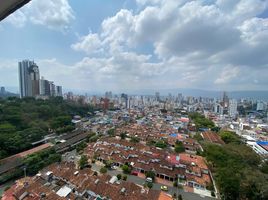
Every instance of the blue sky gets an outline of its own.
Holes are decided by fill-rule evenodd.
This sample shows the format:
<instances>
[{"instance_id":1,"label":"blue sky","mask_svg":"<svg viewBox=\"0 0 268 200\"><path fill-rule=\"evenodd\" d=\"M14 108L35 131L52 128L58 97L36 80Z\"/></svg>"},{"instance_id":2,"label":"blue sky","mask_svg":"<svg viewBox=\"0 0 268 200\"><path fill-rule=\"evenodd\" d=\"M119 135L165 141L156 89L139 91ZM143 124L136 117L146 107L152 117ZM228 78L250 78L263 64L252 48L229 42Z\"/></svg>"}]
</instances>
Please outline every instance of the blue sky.
<instances>
[{"instance_id":1,"label":"blue sky","mask_svg":"<svg viewBox=\"0 0 268 200\"><path fill-rule=\"evenodd\" d=\"M242 0L238 1L228 0L197 0L193 1L179 0L92 0L88 1L76 0L33 0L28 4L0 22L0 85L18 87L17 62L23 59L34 59L38 65L43 76L66 88L95 92L102 92L109 90L116 92L124 91L128 92L149 89L153 90L173 88L200 88L210 90L266 90L268 85L268 58L267 54L268 46L268 1L260 0Z\"/></svg>"}]
</instances>

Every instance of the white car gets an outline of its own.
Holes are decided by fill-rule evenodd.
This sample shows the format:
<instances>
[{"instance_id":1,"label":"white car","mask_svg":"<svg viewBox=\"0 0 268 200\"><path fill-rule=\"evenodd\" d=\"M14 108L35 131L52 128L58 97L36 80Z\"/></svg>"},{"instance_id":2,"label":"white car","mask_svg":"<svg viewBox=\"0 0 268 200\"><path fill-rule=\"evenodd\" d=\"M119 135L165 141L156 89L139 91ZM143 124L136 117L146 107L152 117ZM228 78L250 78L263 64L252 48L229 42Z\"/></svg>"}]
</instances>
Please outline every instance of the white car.
<instances>
[{"instance_id":1,"label":"white car","mask_svg":"<svg viewBox=\"0 0 268 200\"><path fill-rule=\"evenodd\" d=\"M151 177L147 177L146 180L146 182L148 182L152 183L153 181Z\"/></svg>"},{"instance_id":2,"label":"white car","mask_svg":"<svg viewBox=\"0 0 268 200\"><path fill-rule=\"evenodd\" d=\"M110 168L115 170L119 168L116 166L113 166Z\"/></svg>"}]
</instances>

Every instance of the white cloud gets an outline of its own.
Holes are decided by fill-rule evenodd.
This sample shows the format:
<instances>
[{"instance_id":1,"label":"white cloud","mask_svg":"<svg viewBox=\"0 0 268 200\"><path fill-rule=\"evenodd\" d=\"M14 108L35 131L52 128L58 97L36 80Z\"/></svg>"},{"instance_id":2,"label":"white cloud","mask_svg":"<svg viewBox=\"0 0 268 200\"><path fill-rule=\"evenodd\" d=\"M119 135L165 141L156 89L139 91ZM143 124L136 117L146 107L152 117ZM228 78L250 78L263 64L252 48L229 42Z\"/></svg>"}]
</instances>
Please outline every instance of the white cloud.
<instances>
[{"instance_id":1,"label":"white cloud","mask_svg":"<svg viewBox=\"0 0 268 200\"><path fill-rule=\"evenodd\" d=\"M75 18L74 13L67 0L32 0L27 4L19 10L7 17L6 22L20 28L24 26L28 21L34 24L42 25L50 29L64 31L68 30L70 22Z\"/></svg>"},{"instance_id":2,"label":"white cloud","mask_svg":"<svg viewBox=\"0 0 268 200\"><path fill-rule=\"evenodd\" d=\"M73 11L68 2L68 0L32 0L29 6L30 17L29 17L32 23L46 26L47 27L53 29L58 29L62 30L67 29L70 22L72 20L75 18L73 12Z\"/></svg>"},{"instance_id":3,"label":"white cloud","mask_svg":"<svg viewBox=\"0 0 268 200\"><path fill-rule=\"evenodd\" d=\"M242 22L244 23L239 27L238 27L242 34L241 33L241 38L245 40L248 43L254 45L259 45L259 43L262 43L268 40L268 19L257 18L255 17Z\"/></svg>"},{"instance_id":4,"label":"white cloud","mask_svg":"<svg viewBox=\"0 0 268 200\"><path fill-rule=\"evenodd\" d=\"M71 45L71 48L77 51L83 51L89 54L100 52L102 51L101 46L101 39L100 41L98 34L93 34L89 33L89 34L85 36L80 38L78 43Z\"/></svg>"},{"instance_id":5,"label":"white cloud","mask_svg":"<svg viewBox=\"0 0 268 200\"><path fill-rule=\"evenodd\" d=\"M37 59L42 74L52 80L59 80L59 84L69 88L79 88L84 89L93 88L97 90L132 90L144 88L151 89L191 87L195 88L220 89L266 89L268 84L267 78L268 70L268 58L267 54L268 44L268 20L257 17L267 8L267 1L257 0L245 0L241 1L221 0L207 2L202 0L191 1L185 0L149 0L143 1L137 0L138 10L130 10L124 9L120 10L113 16L108 17L101 23L99 32L90 32L80 38L70 46L74 51L85 52L85 57L79 61L66 65L55 59ZM73 11L66 0L49 1L35 0L26 8L22 10L22 14L33 23L43 25L49 28L62 30L66 28L74 17ZM21 24L26 23L22 16Z\"/></svg>"},{"instance_id":6,"label":"white cloud","mask_svg":"<svg viewBox=\"0 0 268 200\"><path fill-rule=\"evenodd\" d=\"M27 20L27 18L25 14L20 10L19 10L16 12L11 14L6 20L6 22L11 24L16 27L20 28L24 26Z\"/></svg>"},{"instance_id":7,"label":"white cloud","mask_svg":"<svg viewBox=\"0 0 268 200\"><path fill-rule=\"evenodd\" d=\"M220 75L215 81L216 84L225 84L229 82L231 80L235 78L239 78L237 76L239 75L239 71L240 71L238 67L228 66L223 68L221 73L220 74Z\"/></svg>"},{"instance_id":8,"label":"white cloud","mask_svg":"<svg viewBox=\"0 0 268 200\"><path fill-rule=\"evenodd\" d=\"M258 79L257 76L268 70L268 58L266 54L268 45L267 19L258 18L257 15L261 14L268 6L267 2L262 0L228 1L219 0L215 3L208 4L201 0L192 1L176 0L165 1L161 0L149 0L145 1L135 0L141 8L135 12L124 9L103 21L100 33L90 33L71 46L75 50L90 53L95 49L105 49L106 53L102 54L91 63L83 66L86 72L87 66L102 66L98 71L101 76L107 76L118 83L128 83L135 80L139 80L137 84L142 88L148 84L152 87L209 87L208 89L240 88L247 83L247 89L266 88L264 76ZM149 47L153 50L147 55L138 51ZM121 86L132 88L131 84ZM253 85L248 86L249 82ZM252 80L259 80L254 82Z\"/></svg>"}]
</instances>

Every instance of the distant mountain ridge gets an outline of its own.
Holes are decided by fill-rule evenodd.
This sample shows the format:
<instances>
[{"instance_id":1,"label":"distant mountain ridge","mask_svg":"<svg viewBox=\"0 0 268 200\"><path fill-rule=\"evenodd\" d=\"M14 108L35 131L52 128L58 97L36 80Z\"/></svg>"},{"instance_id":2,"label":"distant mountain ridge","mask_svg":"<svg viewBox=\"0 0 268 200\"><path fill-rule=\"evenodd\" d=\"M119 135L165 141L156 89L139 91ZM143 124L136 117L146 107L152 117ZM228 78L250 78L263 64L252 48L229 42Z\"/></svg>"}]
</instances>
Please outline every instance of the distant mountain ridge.
<instances>
[{"instance_id":1,"label":"distant mountain ridge","mask_svg":"<svg viewBox=\"0 0 268 200\"><path fill-rule=\"evenodd\" d=\"M153 91L151 90L144 90L143 89L142 94L146 94L155 95L155 91L160 92L160 95L167 95L170 93L174 95L176 95L180 93L184 96L202 97L217 98L222 98L223 96L223 91L204 90L200 89L185 89L182 88L178 89L161 89ZM249 90L247 91L226 91L229 98L239 99L244 98L248 98L262 100L268 100L268 90L266 91L253 91Z\"/></svg>"},{"instance_id":2,"label":"distant mountain ridge","mask_svg":"<svg viewBox=\"0 0 268 200\"><path fill-rule=\"evenodd\" d=\"M17 97L20 95L7 91L4 92L4 93L0 91L0 97Z\"/></svg>"},{"instance_id":3,"label":"distant mountain ridge","mask_svg":"<svg viewBox=\"0 0 268 200\"><path fill-rule=\"evenodd\" d=\"M185 96L201 97L218 98L222 98L223 94L223 91L210 90L200 89L194 89L178 88L176 89L144 89L128 91L127 90L117 91L116 92L112 91L114 95L115 94L125 93L131 95L155 95L155 92L160 92L160 95L167 95L170 93L173 95L177 95L180 93ZM226 91L228 96L235 99L248 98L260 100L268 100L268 90L260 91L248 90L244 90L246 91ZM75 94L85 95L86 93L89 95L103 95L105 94L106 90L100 91L94 91L90 90L78 89L63 88L64 92L65 93L69 91L71 91ZM13 92L18 91L18 87L6 87L8 90ZM12 94L19 96L17 94L13 93ZM107 91L111 90L107 89Z\"/></svg>"},{"instance_id":4,"label":"distant mountain ridge","mask_svg":"<svg viewBox=\"0 0 268 200\"><path fill-rule=\"evenodd\" d=\"M162 96L166 96L170 93L173 95L177 95L180 93L184 96L202 97L217 98L222 98L223 96L223 91L204 90L202 89L187 89L182 88L178 89L156 89L154 90L150 89L146 89L131 91L123 90L119 92L113 92L113 94L118 94L125 93L131 95L155 95L155 92L159 92L161 97ZM243 98L247 98L259 100L268 100L268 90L266 91L252 91L248 90L250 91L226 91L229 98L239 99ZM83 95L87 93L89 95L104 95L105 91L100 92L98 91L91 91L75 89L76 90L69 89L65 89L65 91L71 91L75 94L83 94Z\"/></svg>"}]
</instances>

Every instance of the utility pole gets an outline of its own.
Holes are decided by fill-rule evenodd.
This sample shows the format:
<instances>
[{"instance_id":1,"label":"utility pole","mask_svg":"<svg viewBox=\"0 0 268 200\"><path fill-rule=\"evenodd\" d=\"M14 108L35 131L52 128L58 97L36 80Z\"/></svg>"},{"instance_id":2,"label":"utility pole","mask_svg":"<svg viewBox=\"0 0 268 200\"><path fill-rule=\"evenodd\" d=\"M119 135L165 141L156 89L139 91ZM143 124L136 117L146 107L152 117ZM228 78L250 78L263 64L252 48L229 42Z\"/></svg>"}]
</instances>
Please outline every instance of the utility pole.
<instances>
[{"instance_id":1,"label":"utility pole","mask_svg":"<svg viewBox=\"0 0 268 200\"><path fill-rule=\"evenodd\" d=\"M24 176L26 179L26 167L24 167L23 171L24 169Z\"/></svg>"},{"instance_id":2,"label":"utility pole","mask_svg":"<svg viewBox=\"0 0 268 200\"><path fill-rule=\"evenodd\" d=\"M177 180L177 197L176 196L177 200L179 197L178 196L179 196L178 192L179 188L179 177Z\"/></svg>"}]
</instances>

